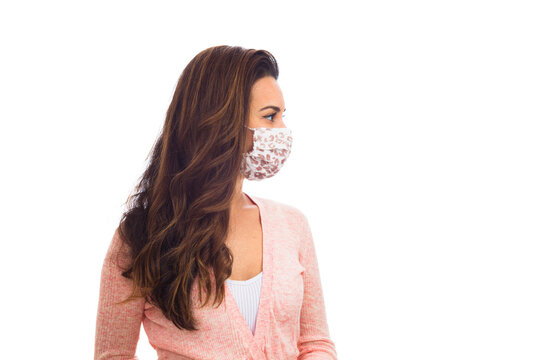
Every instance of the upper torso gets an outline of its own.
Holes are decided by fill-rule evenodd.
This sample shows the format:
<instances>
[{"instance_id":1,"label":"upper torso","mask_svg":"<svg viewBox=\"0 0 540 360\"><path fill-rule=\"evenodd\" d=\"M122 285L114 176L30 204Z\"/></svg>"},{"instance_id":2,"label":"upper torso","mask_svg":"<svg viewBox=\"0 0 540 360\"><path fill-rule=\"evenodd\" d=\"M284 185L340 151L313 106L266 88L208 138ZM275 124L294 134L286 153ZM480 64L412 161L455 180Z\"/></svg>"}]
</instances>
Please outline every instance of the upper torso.
<instances>
[{"instance_id":1,"label":"upper torso","mask_svg":"<svg viewBox=\"0 0 540 360\"><path fill-rule=\"evenodd\" d=\"M123 276L114 261L121 242L116 232L107 252L102 271L98 312L96 323L95 359L108 359L118 356L133 360L142 323L150 343L157 351L158 359L225 360L301 359L303 354L317 355L321 359L336 359L334 344L329 336L317 264L310 232L304 216L294 207L268 199L252 197L260 207L261 225L258 230L256 225L245 232L230 233L231 246L238 259L244 260L259 252L263 258L253 261L238 261L231 279L246 279L263 271L258 312L255 333L253 334L235 302L233 295L227 286L223 303L214 306L199 307L198 282L196 277L191 290L193 316L199 327L197 331L180 330L158 308L141 297L121 306L114 305L130 296L133 284ZM202 288L203 300L206 292Z\"/></svg>"}]
</instances>

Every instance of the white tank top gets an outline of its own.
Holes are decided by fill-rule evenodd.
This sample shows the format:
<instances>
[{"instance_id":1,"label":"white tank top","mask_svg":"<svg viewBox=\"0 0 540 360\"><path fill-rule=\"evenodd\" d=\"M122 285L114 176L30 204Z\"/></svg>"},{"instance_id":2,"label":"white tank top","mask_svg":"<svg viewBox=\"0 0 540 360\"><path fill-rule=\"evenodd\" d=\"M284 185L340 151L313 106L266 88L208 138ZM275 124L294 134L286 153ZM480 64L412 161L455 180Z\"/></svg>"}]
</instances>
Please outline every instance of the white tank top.
<instances>
[{"instance_id":1,"label":"white tank top","mask_svg":"<svg viewBox=\"0 0 540 360\"><path fill-rule=\"evenodd\" d=\"M251 330L254 335L259 304L262 280L262 271L259 274L245 281L238 280L226 279L227 284L235 299L239 309Z\"/></svg>"}]
</instances>

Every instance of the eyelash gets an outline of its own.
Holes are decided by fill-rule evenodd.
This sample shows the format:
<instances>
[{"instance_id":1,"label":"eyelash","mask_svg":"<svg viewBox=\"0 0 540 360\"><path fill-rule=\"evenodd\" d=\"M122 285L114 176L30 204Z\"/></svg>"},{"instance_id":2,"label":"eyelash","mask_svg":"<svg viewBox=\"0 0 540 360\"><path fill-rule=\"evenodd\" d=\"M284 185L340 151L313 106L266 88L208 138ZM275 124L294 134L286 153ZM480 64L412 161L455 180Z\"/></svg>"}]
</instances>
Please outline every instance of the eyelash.
<instances>
[{"instance_id":1,"label":"eyelash","mask_svg":"<svg viewBox=\"0 0 540 360\"><path fill-rule=\"evenodd\" d=\"M264 117L266 118L275 116L277 113L278 112L274 112L276 113L270 114ZM272 119L273 120L268 119L272 122L276 121ZM285 114L283 114L282 117L285 117Z\"/></svg>"},{"instance_id":2,"label":"eyelash","mask_svg":"<svg viewBox=\"0 0 540 360\"><path fill-rule=\"evenodd\" d=\"M275 111L275 113L267 115L266 117L265 115L265 118L272 117L276 115L277 114ZM268 120L270 120L272 122L276 121L272 119L274 118Z\"/></svg>"}]
</instances>

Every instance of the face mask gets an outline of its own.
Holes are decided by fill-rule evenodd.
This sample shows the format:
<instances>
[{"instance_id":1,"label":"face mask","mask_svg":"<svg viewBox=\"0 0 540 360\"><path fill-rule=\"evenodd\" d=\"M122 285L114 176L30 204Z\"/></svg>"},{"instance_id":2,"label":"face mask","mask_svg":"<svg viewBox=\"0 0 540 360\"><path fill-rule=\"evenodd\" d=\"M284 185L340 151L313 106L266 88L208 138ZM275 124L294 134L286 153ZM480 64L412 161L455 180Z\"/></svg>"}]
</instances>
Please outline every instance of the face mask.
<instances>
[{"instance_id":1,"label":"face mask","mask_svg":"<svg viewBox=\"0 0 540 360\"><path fill-rule=\"evenodd\" d=\"M249 152L244 154L244 159L243 163L244 169L244 177L250 180L260 180L274 176L280 169L290 154L292 143L292 131L288 128L247 128L254 131L253 142L253 149Z\"/></svg>"}]
</instances>

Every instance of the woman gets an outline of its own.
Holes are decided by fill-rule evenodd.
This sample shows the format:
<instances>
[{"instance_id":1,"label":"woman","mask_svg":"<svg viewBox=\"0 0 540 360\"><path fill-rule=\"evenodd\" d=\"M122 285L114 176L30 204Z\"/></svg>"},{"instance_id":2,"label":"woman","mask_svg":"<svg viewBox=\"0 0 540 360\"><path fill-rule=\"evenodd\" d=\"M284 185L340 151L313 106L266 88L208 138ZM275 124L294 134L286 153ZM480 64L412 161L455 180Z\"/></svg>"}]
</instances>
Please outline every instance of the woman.
<instances>
[{"instance_id":1,"label":"woman","mask_svg":"<svg viewBox=\"0 0 540 360\"><path fill-rule=\"evenodd\" d=\"M298 208L277 201L249 195L242 191L243 179L260 180L274 176L282 166L290 153L293 137L283 120L285 108L283 97L277 82L279 72L275 58L268 51L218 45L202 51L192 59L180 76L162 131L153 148L150 161L134 192L128 199L128 206L114 234L103 263L96 326L95 359L134 359L142 321L149 340L161 359L337 359L334 341L330 339L314 244L307 219Z\"/></svg>"}]
</instances>

